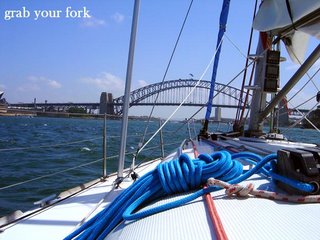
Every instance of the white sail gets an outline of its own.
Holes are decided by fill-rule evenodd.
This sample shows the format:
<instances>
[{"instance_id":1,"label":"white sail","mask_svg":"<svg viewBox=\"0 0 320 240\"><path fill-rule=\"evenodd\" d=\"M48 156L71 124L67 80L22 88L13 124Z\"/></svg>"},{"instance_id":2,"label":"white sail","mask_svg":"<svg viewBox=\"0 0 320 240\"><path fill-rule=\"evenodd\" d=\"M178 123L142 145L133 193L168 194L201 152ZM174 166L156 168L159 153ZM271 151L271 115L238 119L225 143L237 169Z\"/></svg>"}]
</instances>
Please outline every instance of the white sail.
<instances>
[{"instance_id":1,"label":"white sail","mask_svg":"<svg viewBox=\"0 0 320 240\"><path fill-rule=\"evenodd\" d=\"M287 5L286 0L266 0L263 1L257 14L254 21L253 27L257 30L264 32L278 29L282 29L296 23L299 20L314 12L320 8L320 0L310 0L306 1L296 0L288 0L289 6L289 10ZM319 19L316 21L312 21L301 26L295 26L295 28L315 36L320 39L320 33L319 31L320 27L320 23L319 16L315 16Z\"/></svg>"},{"instance_id":2,"label":"white sail","mask_svg":"<svg viewBox=\"0 0 320 240\"><path fill-rule=\"evenodd\" d=\"M304 32L298 31L294 31L290 36L290 44L286 44L286 49L292 61L297 64L301 64L303 61L304 63L305 55L309 41L309 35Z\"/></svg>"},{"instance_id":3,"label":"white sail","mask_svg":"<svg viewBox=\"0 0 320 240\"><path fill-rule=\"evenodd\" d=\"M299 0L264 0L262 3L253 23L253 28L262 32L267 32L271 31L276 35L281 34L281 37L285 36L286 41L283 42L286 44L287 50L292 60L297 63L303 62L305 52L308 42L308 35L312 35L319 39L320 39L320 0L314 0L303 1Z\"/></svg>"}]
</instances>

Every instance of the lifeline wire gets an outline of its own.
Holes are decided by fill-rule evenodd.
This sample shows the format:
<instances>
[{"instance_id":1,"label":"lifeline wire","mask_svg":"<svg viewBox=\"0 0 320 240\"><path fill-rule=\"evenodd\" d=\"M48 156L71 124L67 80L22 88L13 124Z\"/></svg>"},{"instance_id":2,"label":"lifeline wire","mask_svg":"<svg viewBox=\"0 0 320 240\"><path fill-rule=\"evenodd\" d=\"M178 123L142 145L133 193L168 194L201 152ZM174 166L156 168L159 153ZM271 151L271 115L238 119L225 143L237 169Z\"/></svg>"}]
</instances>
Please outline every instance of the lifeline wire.
<instances>
[{"instance_id":1,"label":"lifeline wire","mask_svg":"<svg viewBox=\"0 0 320 240\"><path fill-rule=\"evenodd\" d=\"M102 158L89 162L90 163L85 163L80 165L56 172L44 175L31 179L13 184L2 187L0 187L0 191L6 189L21 185L38 180L49 177L53 176L66 172L79 168L93 164L103 160ZM114 155L112 156L106 158L109 159L110 159L118 157L120 155ZM157 148L158 150L158 147L150 147L152 148L147 148L144 150L151 150ZM127 152L126 155L130 154L134 154L134 152ZM167 145L174 144L175 143L171 143ZM142 161L141 163L143 163Z\"/></svg>"},{"instance_id":2,"label":"lifeline wire","mask_svg":"<svg viewBox=\"0 0 320 240\"><path fill-rule=\"evenodd\" d=\"M13 184L3 187L0 188L0 190L2 190L16 186L20 185L34 181L42 179L48 177L52 176L69 171L75 169L86 166L90 165L97 162L101 161L103 159L99 159L88 163L82 164L75 167L70 168L57 172L45 175L28 180L21 182Z\"/></svg>"},{"instance_id":3,"label":"lifeline wire","mask_svg":"<svg viewBox=\"0 0 320 240\"><path fill-rule=\"evenodd\" d=\"M16 151L33 149L46 148L58 147L75 144L80 143L87 142L95 140L102 139L102 137L97 137L95 138L91 138L83 140L76 141L70 142L66 142L57 144L47 145L43 145L27 147L18 147L12 148L0 149L0 152L11 151ZM119 136L107 136L107 138L120 138L121 136L117 135ZM129 135L126 137L137 137L142 136L144 135ZM149 133L145 134L147 135L152 135L153 133L151 132Z\"/></svg>"},{"instance_id":4,"label":"lifeline wire","mask_svg":"<svg viewBox=\"0 0 320 240\"><path fill-rule=\"evenodd\" d=\"M99 139L102 139L102 137L97 137L95 138L87 139L78 141L62 143L58 144L48 145L44 145L28 147L21 147L5 149L0 149L0 152L7 151L12 151L23 150L36 149L41 148L58 147L68 145L70 145L78 143L86 142Z\"/></svg>"}]
</instances>

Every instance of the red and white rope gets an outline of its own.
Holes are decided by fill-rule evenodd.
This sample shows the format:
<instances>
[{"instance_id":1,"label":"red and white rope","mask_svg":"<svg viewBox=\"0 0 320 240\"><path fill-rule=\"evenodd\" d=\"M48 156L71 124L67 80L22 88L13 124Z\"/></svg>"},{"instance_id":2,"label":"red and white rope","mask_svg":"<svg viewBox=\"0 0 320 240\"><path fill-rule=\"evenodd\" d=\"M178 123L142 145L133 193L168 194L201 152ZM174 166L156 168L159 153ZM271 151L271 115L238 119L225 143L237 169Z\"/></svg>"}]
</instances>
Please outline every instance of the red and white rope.
<instances>
[{"instance_id":1,"label":"red and white rope","mask_svg":"<svg viewBox=\"0 0 320 240\"><path fill-rule=\"evenodd\" d=\"M223 188L226 189L226 193L228 196L232 196L247 197L252 196L274 200L285 201L289 202L302 203L320 203L320 195L309 195L305 196L301 195L291 195L273 192L262 190L258 190L254 189L254 185L251 183L247 184L246 186L242 186L238 184L230 184L226 182L217 179L211 178L209 178L207 182L208 187L209 186L218 186Z\"/></svg>"}]
</instances>

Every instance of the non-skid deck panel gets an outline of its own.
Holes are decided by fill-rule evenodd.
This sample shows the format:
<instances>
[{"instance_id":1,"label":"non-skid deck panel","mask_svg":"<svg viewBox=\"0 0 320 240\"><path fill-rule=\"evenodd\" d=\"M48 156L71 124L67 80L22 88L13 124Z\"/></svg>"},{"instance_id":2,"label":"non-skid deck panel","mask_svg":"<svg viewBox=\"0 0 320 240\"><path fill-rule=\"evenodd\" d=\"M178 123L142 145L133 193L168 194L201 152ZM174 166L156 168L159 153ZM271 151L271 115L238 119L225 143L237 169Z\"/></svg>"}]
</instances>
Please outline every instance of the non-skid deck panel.
<instances>
[{"instance_id":1,"label":"non-skid deck panel","mask_svg":"<svg viewBox=\"0 0 320 240\"><path fill-rule=\"evenodd\" d=\"M316 240L320 239L319 219L320 213L320 208L319 204L298 204L251 197L244 198L228 197L225 194L224 189L216 192L212 193L216 207L226 233L229 239L305 239ZM216 239L215 232L208 214L207 206L202 196L192 202L171 210L158 213L142 219L134 221L128 221L118 226L106 239L119 239L123 240L134 239L151 239L155 240L170 239ZM274 187L265 179L258 175L253 175L250 179L242 183L252 182L261 189L267 189L272 190ZM189 195L190 194L180 194L157 202L145 208L155 207Z\"/></svg>"},{"instance_id":2,"label":"non-skid deck panel","mask_svg":"<svg viewBox=\"0 0 320 240\"><path fill-rule=\"evenodd\" d=\"M306 239L315 240L320 239L319 219L320 213L320 206L318 203L310 204L300 204L284 202L252 197L245 198L225 197L224 190L213 194L216 206L224 227L229 239L264 239L268 240L273 239ZM242 183L242 186L249 182L254 183L256 188L273 191L275 187L263 178L257 178L257 175L253 175L250 179Z\"/></svg>"},{"instance_id":3,"label":"non-skid deck panel","mask_svg":"<svg viewBox=\"0 0 320 240\"><path fill-rule=\"evenodd\" d=\"M122 240L147 239L157 240L170 239L198 239L207 240L214 239L215 235L213 229L208 225L208 221L210 221L206 208L202 200L202 196L190 203L183 206L149 216L136 221L128 221L120 225L106 238L107 240L116 239ZM145 209L158 206L184 197L190 194L181 194L173 197L166 198L146 207Z\"/></svg>"}]
</instances>

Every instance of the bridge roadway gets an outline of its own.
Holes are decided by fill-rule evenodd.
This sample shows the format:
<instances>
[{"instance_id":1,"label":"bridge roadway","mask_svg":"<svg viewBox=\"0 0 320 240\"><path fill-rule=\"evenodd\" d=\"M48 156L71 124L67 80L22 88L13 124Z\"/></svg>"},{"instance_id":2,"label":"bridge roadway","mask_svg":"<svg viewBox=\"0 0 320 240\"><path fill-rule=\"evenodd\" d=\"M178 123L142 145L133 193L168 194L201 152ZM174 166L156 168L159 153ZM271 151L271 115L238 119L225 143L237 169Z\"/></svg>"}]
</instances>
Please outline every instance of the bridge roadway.
<instances>
[{"instance_id":1,"label":"bridge roadway","mask_svg":"<svg viewBox=\"0 0 320 240\"><path fill-rule=\"evenodd\" d=\"M72 103L68 102L70 103L36 103L36 107L41 109L46 108L52 107L56 108L63 107L61 108L78 107L84 107L88 109L99 109L100 103ZM33 103L18 103L16 104L9 104L8 108L15 109L35 109L35 104ZM302 113L306 113L310 110L306 109L289 109L290 115L296 115L296 116L300 115L299 111ZM234 105L216 104L211 105L214 107L227 108L232 108L236 109L238 107ZM154 105L159 106L177 106L181 104L176 103L157 103ZM155 104L153 103L132 103L134 104L130 104L130 106L151 106ZM186 103L182 105L185 106L192 106L199 107L206 106L206 104L192 103ZM111 103L116 106L122 105L119 103ZM249 105L245 108L249 109Z\"/></svg>"},{"instance_id":2,"label":"bridge roadway","mask_svg":"<svg viewBox=\"0 0 320 240\"><path fill-rule=\"evenodd\" d=\"M13 108L17 109L18 108L22 108L27 109L25 108L32 109L38 108L59 107L67 107L65 108L74 107L83 107L93 109L99 109L100 105L100 103L73 103L67 102L69 103L35 103L37 104L31 103L23 103L9 104L9 108ZM229 108L236 108L238 107L234 105L216 104L211 105L214 107ZM151 106L155 104L153 103L146 103L142 102L140 103L131 103L130 106ZM177 103L157 103L154 105L159 106L178 106L181 104ZM206 106L206 104L194 103L184 103L183 106ZM119 106L123 104L121 103L110 103L115 106Z\"/></svg>"},{"instance_id":3,"label":"bridge roadway","mask_svg":"<svg viewBox=\"0 0 320 240\"><path fill-rule=\"evenodd\" d=\"M189 92L193 91L184 106L206 106L211 82L204 80L199 81L194 79L179 79L177 80L169 80L162 83L154 83L132 91L130 94L130 106L148 106L152 105L163 106L178 106L186 97ZM65 110L71 107L83 107L87 109L99 109L105 111L109 114L121 115L124 98L124 96L113 99L112 94L102 93L100 99L100 103L74 103L70 102L66 103L23 103L9 104L8 108L15 109L35 109L33 110L41 109L46 111L52 109L55 111ZM214 107L227 108L238 108L238 102L241 97L241 93L240 89L220 83L216 83L214 88L215 96L212 106ZM290 108L291 115L297 115L298 111ZM303 109L299 109L300 112L306 112L309 110ZM250 107L248 104L246 108ZM242 105L244 104L241 100Z\"/></svg>"}]
</instances>

